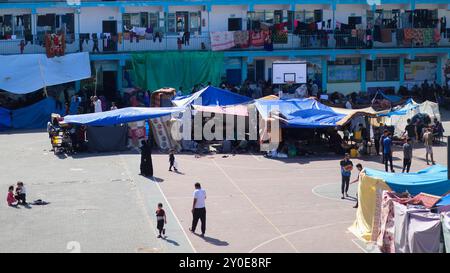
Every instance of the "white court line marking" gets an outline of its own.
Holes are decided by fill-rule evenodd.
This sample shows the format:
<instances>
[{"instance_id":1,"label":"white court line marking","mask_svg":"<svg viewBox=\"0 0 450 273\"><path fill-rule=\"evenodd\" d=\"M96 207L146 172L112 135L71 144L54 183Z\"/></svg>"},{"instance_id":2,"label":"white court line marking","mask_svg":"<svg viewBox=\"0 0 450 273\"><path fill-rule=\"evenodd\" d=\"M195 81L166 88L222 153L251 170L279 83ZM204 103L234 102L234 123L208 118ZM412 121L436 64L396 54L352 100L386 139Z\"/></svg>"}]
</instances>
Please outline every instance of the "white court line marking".
<instances>
[{"instance_id":1,"label":"white court line marking","mask_svg":"<svg viewBox=\"0 0 450 273\"><path fill-rule=\"evenodd\" d=\"M132 184L135 188L137 196L137 200L141 203L141 209L142 209L145 216L150 225L155 237L156 237L156 228L153 223L153 222L150 217L145 208L145 204L144 199L141 193L137 187L136 183L132 177L127 164L126 163L121 153L119 156L121 160L122 164L129 179L132 183ZM162 250L166 250L166 247L162 244L160 240L157 240L157 244L159 245Z\"/></svg>"},{"instance_id":2,"label":"white court line marking","mask_svg":"<svg viewBox=\"0 0 450 273\"><path fill-rule=\"evenodd\" d=\"M363 251L363 252L368 253L368 251L362 247L357 243L355 239L350 240L359 248Z\"/></svg>"},{"instance_id":3,"label":"white court line marking","mask_svg":"<svg viewBox=\"0 0 450 273\"><path fill-rule=\"evenodd\" d=\"M176 215L173 209L166 196L162 190L158 182L155 181L153 177L151 179L157 186L165 201L175 218L182 231L191 247L194 253L198 253L197 252L188 236L185 231L180 221Z\"/></svg>"},{"instance_id":4,"label":"white court line marking","mask_svg":"<svg viewBox=\"0 0 450 273\"><path fill-rule=\"evenodd\" d=\"M254 158L258 161L262 161L262 160L251 152L250 153L252 156Z\"/></svg>"},{"instance_id":5,"label":"white court line marking","mask_svg":"<svg viewBox=\"0 0 450 273\"><path fill-rule=\"evenodd\" d=\"M305 228L295 231L288 233L286 233L266 241L258 245L249 251L249 253L251 253L255 251L257 249L263 246L281 238L282 237L289 236L298 233L311 230L323 228L334 225L341 224L351 223L354 221L343 221L339 222L328 224L321 225Z\"/></svg>"},{"instance_id":6,"label":"white court line marking","mask_svg":"<svg viewBox=\"0 0 450 273\"><path fill-rule=\"evenodd\" d=\"M316 192L316 190L317 188L329 185L337 185L337 183L330 183L326 184L323 184L315 186L312 190L311 190L313 194L319 197L331 200L339 201L343 199L337 198L333 198L322 195Z\"/></svg>"},{"instance_id":7,"label":"white court line marking","mask_svg":"<svg viewBox=\"0 0 450 273\"><path fill-rule=\"evenodd\" d=\"M233 185L238 191L242 193L242 194L257 211L280 235L280 238L282 238L294 249L296 253L300 253L299 252L296 248L270 220L264 214L248 196L242 190L234 181L214 159L213 161L214 163L217 167L226 177Z\"/></svg>"}]
</instances>

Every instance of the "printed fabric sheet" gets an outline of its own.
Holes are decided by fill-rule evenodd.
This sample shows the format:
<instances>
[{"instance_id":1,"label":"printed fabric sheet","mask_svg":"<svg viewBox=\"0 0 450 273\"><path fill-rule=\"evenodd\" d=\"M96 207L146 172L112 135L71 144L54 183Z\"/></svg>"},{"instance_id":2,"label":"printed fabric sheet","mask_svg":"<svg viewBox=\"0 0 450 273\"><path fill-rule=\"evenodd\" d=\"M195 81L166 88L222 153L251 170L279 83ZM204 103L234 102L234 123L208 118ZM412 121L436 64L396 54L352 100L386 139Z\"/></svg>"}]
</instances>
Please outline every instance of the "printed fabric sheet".
<instances>
[{"instance_id":1,"label":"printed fabric sheet","mask_svg":"<svg viewBox=\"0 0 450 273\"><path fill-rule=\"evenodd\" d=\"M408 242L408 229L409 219L410 213L417 212L428 212L428 209L414 208L408 208L407 206L397 202L394 202L394 239L395 253L411 253Z\"/></svg>"},{"instance_id":2,"label":"printed fabric sheet","mask_svg":"<svg viewBox=\"0 0 450 273\"><path fill-rule=\"evenodd\" d=\"M394 218L394 203L396 202L397 196L393 193L387 191L383 191L381 209L380 229L377 241L377 244L381 252L386 253L395 253L394 236L395 225Z\"/></svg>"},{"instance_id":3,"label":"printed fabric sheet","mask_svg":"<svg viewBox=\"0 0 450 273\"><path fill-rule=\"evenodd\" d=\"M224 50L232 48L235 46L235 42L234 33L231 31L226 31L222 32L212 32L210 33L211 45L212 50L215 51Z\"/></svg>"}]
</instances>

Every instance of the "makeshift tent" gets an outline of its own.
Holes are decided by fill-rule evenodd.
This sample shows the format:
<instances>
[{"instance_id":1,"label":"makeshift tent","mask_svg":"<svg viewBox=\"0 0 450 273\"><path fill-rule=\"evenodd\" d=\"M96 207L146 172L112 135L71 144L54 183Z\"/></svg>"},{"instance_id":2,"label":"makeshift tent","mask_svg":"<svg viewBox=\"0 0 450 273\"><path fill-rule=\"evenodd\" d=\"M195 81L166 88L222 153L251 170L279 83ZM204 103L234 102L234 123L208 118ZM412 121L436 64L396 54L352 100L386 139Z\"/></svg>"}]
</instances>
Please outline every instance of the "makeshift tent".
<instances>
[{"instance_id":1,"label":"makeshift tent","mask_svg":"<svg viewBox=\"0 0 450 273\"><path fill-rule=\"evenodd\" d=\"M173 104L177 106L186 106L190 105L199 106L224 106L241 104L246 103L252 101L252 98L251 98L234 93L230 91L211 86L207 86L201 90L190 95L186 96L177 97L172 100Z\"/></svg>"},{"instance_id":2,"label":"makeshift tent","mask_svg":"<svg viewBox=\"0 0 450 273\"><path fill-rule=\"evenodd\" d=\"M222 72L224 61L223 52L194 52L182 51L180 52L158 52L134 53L131 55L133 68L132 73L136 85L143 89L150 90L156 90L168 86L183 87L183 90L190 90L195 84L210 82L214 85L219 85L221 80Z\"/></svg>"},{"instance_id":3,"label":"makeshift tent","mask_svg":"<svg viewBox=\"0 0 450 273\"><path fill-rule=\"evenodd\" d=\"M384 118L384 123L389 126L394 126L395 131L394 132L395 135L401 135L404 131L407 124L407 120L413 118L417 113L427 114L432 119L436 118L440 121L441 119L439 111L439 105L436 103L430 101L426 101L420 104L417 103L410 98L405 104L397 107L386 113L381 113L377 115Z\"/></svg>"},{"instance_id":4,"label":"makeshift tent","mask_svg":"<svg viewBox=\"0 0 450 273\"><path fill-rule=\"evenodd\" d=\"M122 151L127 149L128 133L128 126L122 125L123 126L118 126L98 127L88 126L86 134L89 141L87 143L89 152L103 152Z\"/></svg>"},{"instance_id":5,"label":"makeshift tent","mask_svg":"<svg viewBox=\"0 0 450 273\"><path fill-rule=\"evenodd\" d=\"M380 97L389 101L392 103L399 103L402 99L402 97L394 95L388 95L383 92L378 92L378 95L375 96L376 99L379 99Z\"/></svg>"},{"instance_id":6,"label":"makeshift tent","mask_svg":"<svg viewBox=\"0 0 450 273\"><path fill-rule=\"evenodd\" d=\"M441 228L441 224L440 215L435 213L427 212L414 212L409 214L408 233L408 244L410 253L439 253L440 245Z\"/></svg>"},{"instance_id":7,"label":"makeshift tent","mask_svg":"<svg viewBox=\"0 0 450 273\"><path fill-rule=\"evenodd\" d=\"M150 119L156 118L180 112L184 110L184 108L176 107L145 108L139 107L127 107L129 108L124 108L110 111L95 113L76 115L69 115L64 117L64 122L74 124L80 124L96 126L106 126Z\"/></svg>"},{"instance_id":8,"label":"makeshift tent","mask_svg":"<svg viewBox=\"0 0 450 273\"><path fill-rule=\"evenodd\" d=\"M255 101L255 105L262 118L266 120L273 118L279 119L282 123L281 126L289 128L315 128L332 127L336 126L339 121L343 119L345 115L337 113L334 110L327 106L322 104L314 99L306 98L301 99L287 99L273 100L259 99Z\"/></svg>"},{"instance_id":9,"label":"makeshift tent","mask_svg":"<svg viewBox=\"0 0 450 273\"><path fill-rule=\"evenodd\" d=\"M375 216L377 205L377 197L380 197L383 190L391 190L399 193L407 191L414 196L421 192L441 196L450 190L450 182L447 178L447 168L439 165L435 165L415 173L388 173L367 168L366 167L360 176L358 195L359 206L356 215L356 220L350 229L355 235L367 241L373 240L372 233L374 225L374 220L379 216Z\"/></svg>"},{"instance_id":10,"label":"makeshift tent","mask_svg":"<svg viewBox=\"0 0 450 273\"><path fill-rule=\"evenodd\" d=\"M13 110L10 110L0 107L0 129L34 129L45 128L47 123L50 119L51 113L57 113L61 115L64 113L63 108L58 108L56 102L53 98L49 97L29 106Z\"/></svg>"},{"instance_id":11,"label":"makeshift tent","mask_svg":"<svg viewBox=\"0 0 450 273\"><path fill-rule=\"evenodd\" d=\"M0 56L0 63L8 65L0 65L0 88L9 92L17 94L27 94L38 90L46 86L51 86L84 79L91 77L91 72L90 61L88 52L69 54L61 57L49 58L44 54L32 54Z\"/></svg>"},{"instance_id":12,"label":"makeshift tent","mask_svg":"<svg viewBox=\"0 0 450 273\"><path fill-rule=\"evenodd\" d=\"M331 107L332 110L337 113L345 115L345 117L336 124L342 126L346 124L354 118L360 116L376 117L379 114L386 112L387 111L377 111L370 107L359 109L350 109L335 107Z\"/></svg>"}]
</instances>

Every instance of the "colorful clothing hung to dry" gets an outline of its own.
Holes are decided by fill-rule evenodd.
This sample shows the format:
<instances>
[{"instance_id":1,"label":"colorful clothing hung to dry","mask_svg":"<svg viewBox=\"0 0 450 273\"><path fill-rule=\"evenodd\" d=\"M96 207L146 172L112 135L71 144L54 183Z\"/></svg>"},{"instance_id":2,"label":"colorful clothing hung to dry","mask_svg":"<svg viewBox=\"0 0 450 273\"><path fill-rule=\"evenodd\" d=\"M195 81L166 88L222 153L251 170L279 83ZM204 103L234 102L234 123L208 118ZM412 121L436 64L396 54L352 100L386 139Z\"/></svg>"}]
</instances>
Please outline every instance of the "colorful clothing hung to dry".
<instances>
[{"instance_id":1,"label":"colorful clothing hung to dry","mask_svg":"<svg viewBox=\"0 0 450 273\"><path fill-rule=\"evenodd\" d=\"M392 42L392 30L390 29L381 29L381 42L384 43L388 43Z\"/></svg>"},{"instance_id":2,"label":"colorful clothing hung to dry","mask_svg":"<svg viewBox=\"0 0 450 273\"><path fill-rule=\"evenodd\" d=\"M247 48L249 45L249 35L248 31L235 31L234 34L234 43L241 48Z\"/></svg>"},{"instance_id":3,"label":"colorful clothing hung to dry","mask_svg":"<svg viewBox=\"0 0 450 273\"><path fill-rule=\"evenodd\" d=\"M48 58L51 58L57 56L63 56L65 52L65 38L64 34L59 35L55 34L46 34L45 38L45 42L46 54Z\"/></svg>"},{"instance_id":4,"label":"colorful clothing hung to dry","mask_svg":"<svg viewBox=\"0 0 450 273\"><path fill-rule=\"evenodd\" d=\"M264 33L261 31L250 31L251 43L252 47L253 46L259 47L264 46L264 39L265 41Z\"/></svg>"}]
</instances>

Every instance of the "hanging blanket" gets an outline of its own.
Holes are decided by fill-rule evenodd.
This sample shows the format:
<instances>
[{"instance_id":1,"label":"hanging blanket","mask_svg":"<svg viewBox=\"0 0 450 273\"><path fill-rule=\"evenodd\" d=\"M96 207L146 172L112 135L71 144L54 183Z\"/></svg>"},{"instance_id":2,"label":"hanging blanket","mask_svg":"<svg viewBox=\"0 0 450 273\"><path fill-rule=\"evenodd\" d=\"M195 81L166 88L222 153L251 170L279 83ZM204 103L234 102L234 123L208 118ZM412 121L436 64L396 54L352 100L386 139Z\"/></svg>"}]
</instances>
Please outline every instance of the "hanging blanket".
<instances>
[{"instance_id":1,"label":"hanging blanket","mask_svg":"<svg viewBox=\"0 0 450 273\"><path fill-rule=\"evenodd\" d=\"M45 38L45 42L46 54L48 58L52 58L56 56L63 56L65 52L65 37L63 34L59 35L55 34L46 34Z\"/></svg>"},{"instance_id":2,"label":"hanging blanket","mask_svg":"<svg viewBox=\"0 0 450 273\"><path fill-rule=\"evenodd\" d=\"M415 212L410 214L408 229L408 242L409 248L411 253L439 253L440 246L441 226L441 222L439 214L428 212Z\"/></svg>"},{"instance_id":3,"label":"hanging blanket","mask_svg":"<svg viewBox=\"0 0 450 273\"><path fill-rule=\"evenodd\" d=\"M423 46L428 46L433 43L434 40L433 35L433 29L431 28L427 28L425 29L421 29L421 30L423 33Z\"/></svg>"},{"instance_id":4,"label":"hanging blanket","mask_svg":"<svg viewBox=\"0 0 450 273\"><path fill-rule=\"evenodd\" d=\"M234 33L230 31L226 31L222 32L212 32L210 33L211 45L211 49L214 51L224 50L232 48L235 46L234 35Z\"/></svg>"},{"instance_id":5,"label":"hanging blanket","mask_svg":"<svg viewBox=\"0 0 450 273\"><path fill-rule=\"evenodd\" d=\"M407 208L407 206L394 201L394 225L395 223L394 231L394 235L395 253L410 253L411 251L409 247L408 240L408 226L410 214L416 212L426 212L429 210L425 209Z\"/></svg>"},{"instance_id":6,"label":"hanging blanket","mask_svg":"<svg viewBox=\"0 0 450 273\"><path fill-rule=\"evenodd\" d=\"M378 236L377 244L381 252L386 253L395 253L394 236L395 223L394 222L394 203L398 198L395 194L388 191L383 191L383 197L381 207L381 211L380 232Z\"/></svg>"},{"instance_id":7,"label":"hanging blanket","mask_svg":"<svg viewBox=\"0 0 450 273\"><path fill-rule=\"evenodd\" d=\"M287 44L288 42L288 34L287 30L279 30L281 31L276 31L273 36L273 43L276 44ZM268 32L266 35L270 35Z\"/></svg>"},{"instance_id":8,"label":"hanging blanket","mask_svg":"<svg viewBox=\"0 0 450 273\"><path fill-rule=\"evenodd\" d=\"M264 46L264 36L263 32L259 31L260 32L254 31L250 31L251 43L251 45L256 47L260 47Z\"/></svg>"},{"instance_id":9,"label":"hanging blanket","mask_svg":"<svg viewBox=\"0 0 450 273\"><path fill-rule=\"evenodd\" d=\"M381 29L381 42L384 43L388 43L392 42L392 33L391 29Z\"/></svg>"},{"instance_id":10,"label":"hanging blanket","mask_svg":"<svg viewBox=\"0 0 450 273\"><path fill-rule=\"evenodd\" d=\"M249 45L249 32L247 31L235 31L234 34L234 43L241 48L247 48Z\"/></svg>"}]
</instances>

